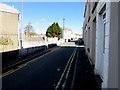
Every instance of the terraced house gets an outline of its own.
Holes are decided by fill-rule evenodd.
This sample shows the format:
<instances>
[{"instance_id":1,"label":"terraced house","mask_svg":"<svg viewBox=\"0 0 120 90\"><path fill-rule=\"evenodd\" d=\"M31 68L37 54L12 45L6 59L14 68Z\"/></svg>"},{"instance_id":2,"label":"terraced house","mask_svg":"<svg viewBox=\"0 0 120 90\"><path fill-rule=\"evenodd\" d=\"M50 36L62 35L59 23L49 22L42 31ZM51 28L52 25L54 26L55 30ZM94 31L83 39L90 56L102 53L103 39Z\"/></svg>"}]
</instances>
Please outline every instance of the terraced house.
<instances>
[{"instance_id":1,"label":"terraced house","mask_svg":"<svg viewBox=\"0 0 120 90\"><path fill-rule=\"evenodd\" d=\"M0 52L7 52L17 50L19 49L18 32L19 24L19 12L18 10L11 6L9 6L5 4L0 3Z\"/></svg>"},{"instance_id":2,"label":"terraced house","mask_svg":"<svg viewBox=\"0 0 120 90\"><path fill-rule=\"evenodd\" d=\"M85 8L84 18L83 33L83 37L85 45L86 54L88 55L89 60L90 60L92 65L95 66L94 69L96 75L99 75L102 81L101 83L98 79L98 81L102 88L118 88L118 3L116 2L103 2L100 0L97 2L87 2Z\"/></svg>"}]
</instances>

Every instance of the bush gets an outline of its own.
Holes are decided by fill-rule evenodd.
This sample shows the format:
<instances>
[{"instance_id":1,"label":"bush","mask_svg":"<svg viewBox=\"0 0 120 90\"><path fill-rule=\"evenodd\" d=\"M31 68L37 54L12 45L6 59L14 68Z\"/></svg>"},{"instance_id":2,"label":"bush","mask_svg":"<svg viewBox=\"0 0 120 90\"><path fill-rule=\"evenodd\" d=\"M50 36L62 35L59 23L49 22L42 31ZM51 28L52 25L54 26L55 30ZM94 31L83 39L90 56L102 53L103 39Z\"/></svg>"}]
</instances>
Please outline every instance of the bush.
<instances>
[{"instance_id":1,"label":"bush","mask_svg":"<svg viewBox=\"0 0 120 90\"><path fill-rule=\"evenodd\" d=\"M0 45L13 45L13 41L7 37L1 37L0 40Z\"/></svg>"}]
</instances>

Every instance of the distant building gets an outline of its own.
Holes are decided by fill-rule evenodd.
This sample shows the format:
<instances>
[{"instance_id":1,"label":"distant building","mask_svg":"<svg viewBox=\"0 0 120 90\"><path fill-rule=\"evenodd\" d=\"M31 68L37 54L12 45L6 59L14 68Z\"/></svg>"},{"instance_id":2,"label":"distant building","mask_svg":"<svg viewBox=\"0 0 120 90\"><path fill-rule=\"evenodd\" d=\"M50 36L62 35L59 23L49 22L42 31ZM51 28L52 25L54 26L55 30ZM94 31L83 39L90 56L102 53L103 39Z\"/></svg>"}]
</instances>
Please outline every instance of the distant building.
<instances>
[{"instance_id":1,"label":"distant building","mask_svg":"<svg viewBox=\"0 0 120 90\"><path fill-rule=\"evenodd\" d=\"M18 33L19 23L19 14L20 14L18 10L13 7L9 6L5 4L0 3L0 52L4 52L11 51L19 49Z\"/></svg>"},{"instance_id":2,"label":"distant building","mask_svg":"<svg viewBox=\"0 0 120 90\"><path fill-rule=\"evenodd\" d=\"M45 41L47 38L45 34L40 34L34 33L30 35L26 35L28 34L26 32L25 39L26 41L29 37L30 38L34 40L37 39L35 40L41 41L41 40ZM31 32L30 31L30 33L31 33Z\"/></svg>"},{"instance_id":3,"label":"distant building","mask_svg":"<svg viewBox=\"0 0 120 90\"><path fill-rule=\"evenodd\" d=\"M75 32L72 32L71 35L71 40L75 40L76 34L75 36Z\"/></svg>"},{"instance_id":4,"label":"distant building","mask_svg":"<svg viewBox=\"0 0 120 90\"><path fill-rule=\"evenodd\" d=\"M68 28L64 28L64 31L62 28L62 37L64 38L65 42L69 42L67 41L72 39L72 30Z\"/></svg>"},{"instance_id":5,"label":"distant building","mask_svg":"<svg viewBox=\"0 0 120 90\"><path fill-rule=\"evenodd\" d=\"M62 38L66 41L64 42L68 42L68 40L77 40L78 38L82 38L82 34L78 34L74 32L70 29L69 28L65 28L64 31L62 28Z\"/></svg>"},{"instance_id":6,"label":"distant building","mask_svg":"<svg viewBox=\"0 0 120 90\"><path fill-rule=\"evenodd\" d=\"M75 36L75 40L79 40L77 39L82 38L82 34L77 34L76 32Z\"/></svg>"},{"instance_id":7,"label":"distant building","mask_svg":"<svg viewBox=\"0 0 120 90\"><path fill-rule=\"evenodd\" d=\"M91 64L95 65L95 73L99 75L103 81L101 85L102 85L102 88L118 88L118 3L116 2L104 2L100 0L98 1L100 2L87 2L85 8L84 18L83 33L83 37L85 45L86 53L88 55L89 59L92 63Z\"/></svg>"}]
</instances>

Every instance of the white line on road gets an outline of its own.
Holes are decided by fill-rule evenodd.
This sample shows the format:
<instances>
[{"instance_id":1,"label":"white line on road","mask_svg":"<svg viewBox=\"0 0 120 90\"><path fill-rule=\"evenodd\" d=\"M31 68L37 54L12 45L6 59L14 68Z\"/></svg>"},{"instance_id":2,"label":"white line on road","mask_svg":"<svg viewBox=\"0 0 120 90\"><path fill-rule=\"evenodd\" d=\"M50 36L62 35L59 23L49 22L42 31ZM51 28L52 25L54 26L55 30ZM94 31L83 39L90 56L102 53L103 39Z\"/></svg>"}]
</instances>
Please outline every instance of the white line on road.
<instances>
[{"instance_id":1,"label":"white line on road","mask_svg":"<svg viewBox=\"0 0 120 90\"><path fill-rule=\"evenodd\" d=\"M75 67L74 67L73 78L72 78L71 90L74 88L74 83L75 83L75 74L76 74L77 64L78 63L78 59L75 61ZM78 55L79 53L78 52L76 58L78 58ZM78 51L79 52L79 51Z\"/></svg>"},{"instance_id":2,"label":"white line on road","mask_svg":"<svg viewBox=\"0 0 120 90\"><path fill-rule=\"evenodd\" d=\"M61 82L64 76L69 64L76 50L76 47L73 52L68 61L62 74L55 88L55 90L57 90L58 89Z\"/></svg>"},{"instance_id":3,"label":"white line on road","mask_svg":"<svg viewBox=\"0 0 120 90\"><path fill-rule=\"evenodd\" d=\"M75 49L76 49L71 61L69 66L68 69L67 73L66 74L65 81L62 86L62 90L64 90L68 77L72 64L77 50L77 46Z\"/></svg>"}]
</instances>

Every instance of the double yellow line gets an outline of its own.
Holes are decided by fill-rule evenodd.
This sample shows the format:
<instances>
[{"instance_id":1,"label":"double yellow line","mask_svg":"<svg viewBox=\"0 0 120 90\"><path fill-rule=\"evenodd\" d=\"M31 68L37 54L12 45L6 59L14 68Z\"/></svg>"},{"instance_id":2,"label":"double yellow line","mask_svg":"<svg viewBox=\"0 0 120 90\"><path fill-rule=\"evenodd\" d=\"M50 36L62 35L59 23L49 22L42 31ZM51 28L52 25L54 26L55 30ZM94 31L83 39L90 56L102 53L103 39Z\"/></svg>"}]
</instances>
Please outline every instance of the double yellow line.
<instances>
[{"instance_id":1,"label":"double yellow line","mask_svg":"<svg viewBox=\"0 0 120 90\"><path fill-rule=\"evenodd\" d=\"M0 78L2 78L13 73L26 66L31 63L32 63L40 58L41 58L49 54L58 49L60 49L60 47L54 49L50 52L48 52L42 55L31 60L21 65L17 66L17 69L14 69L14 68L0 75Z\"/></svg>"}]
</instances>

